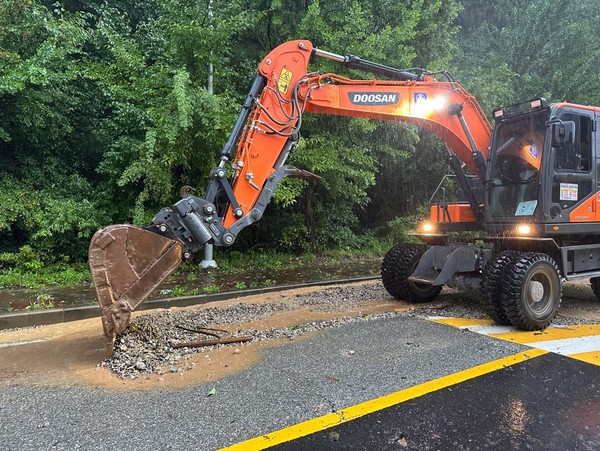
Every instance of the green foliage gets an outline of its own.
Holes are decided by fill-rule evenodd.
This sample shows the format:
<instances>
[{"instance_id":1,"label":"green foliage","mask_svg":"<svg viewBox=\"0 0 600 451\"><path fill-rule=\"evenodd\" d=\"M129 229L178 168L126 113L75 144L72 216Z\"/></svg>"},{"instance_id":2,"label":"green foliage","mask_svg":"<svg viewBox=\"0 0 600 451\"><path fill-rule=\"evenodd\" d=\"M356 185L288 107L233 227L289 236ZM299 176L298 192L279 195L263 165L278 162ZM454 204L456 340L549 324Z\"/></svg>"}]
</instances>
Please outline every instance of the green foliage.
<instances>
[{"instance_id":1,"label":"green foliage","mask_svg":"<svg viewBox=\"0 0 600 451\"><path fill-rule=\"evenodd\" d=\"M142 1L135 5L117 3L112 6L88 1L81 11L55 7L49 9L37 2L0 0L0 97L3 107L0 113L0 155L5 163L0 170L0 248L11 252L28 242L45 261L84 260L90 235L101 226L116 222L146 223L159 207L170 204L181 184L203 185L216 159L215 152L225 139L238 107L228 91L218 96L207 93L203 86L206 72L198 74L198 61L207 61L214 51L192 39L185 27L191 17L207 17L196 7L184 7L184 2L163 1L151 8ZM223 34L243 29L248 14L243 11L228 14L234 3L223 10L225 19L216 21L212 31L202 23L192 25L215 41L229 42ZM197 46L193 53L178 47L184 40Z\"/></svg>"},{"instance_id":2,"label":"green foliage","mask_svg":"<svg viewBox=\"0 0 600 451\"><path fill-rule=\"evenodd\" d=\"M265 287L269 287L274 285L275 283L275 281L271 279L266 279L262 281L262 286Z\"/></svg>"},{"instance_id":3,"label":"green foliage","mask_svg":"<svg viewBox=\"0 0 600 451\"><path fill-rule=\"evenodd\" d=\"M93 106L87 104L87 85L82 69L78 64L90 35L86 27L88 13L67 13L58 7L51 11L37 3L28 2L0 1L0 101L3 106L0 112L0 126L1 130L0 155L4 163L0 171L0 248L13 251L27 242L37 253L39 257L51 261L69 257L81 257L84 242L97 227L108 218L98 207L87 177L93 174L93 159L88 159L93 138L79 139L90 132L91 123L82 119ZM61 246L74 239L82 239L80 246Z\"/></svg>"},{"instance_id":4,"label":"green foliage","mask_svg":"<svg viewBox=\"0 0 600 451\"><path fill-rule=\"evenodd\" d=\"M395 67L425 66L431 69L446 68L457 50L459 1L451 0L417 0L406 2L371 0L346 0L339 2L277 0L213 2L213 17L209 17L207 4L180 0L93 1L54 3L24 0L0 0L0 158L0 247L2 268L22 272L42 269L51 264L85 260L89 239L96 229L111 223L130 222L143 225L161 208L173 204L181 185L204 187L229 134L259 60L272 48L289 39L307 38L320 48L338 53L350 53ZM240 250L277 248L292 251L321 250L327 248L355 249L373 244L373 235L363 231L409 213L425 202L446 167L442 144L430 136L405 125L346 118L308 115L304 119L301 144L289 162L322 176L320 183L286 179L275 192L275 201L260 224L244 231L237 244ZM500 97L513 81L516 70L507 63L484 70L481 84L474 87L492 101ZM486 62L492 41L502 29L499 24L489 24L489 38L478 44L478 60L464 52L465 72L477 73L477 62ZM343 69L331 61L315 59L313 69L361 78L374 75ZM476 33L482 18L464 19L477 8L465 8L461 17L466 32ZM209 63L214 69L214 93L206 89ZM493 9L499 21L517 20L512 9L508 15ZM490 82L499 66L503 76L497 87ZM535 4L545 12L548 6L539 0ZM502 2L516 10L518 2ZM17 256L29 252L27 260Z\"/></svg>"},{"instance_id":5,"label":"green foliage","mask_svg":"<svg viewBox=\"0 0 600 451\"><path fill-rule=\"evenodd\" d=\"M39 268L14 268L11 263L7 266L4 260L7 254L0 254L0 263L2 270L0 273L0 288L27 288L38 289L43 288L49 285L59 285L71 287L78 285L90 280L90 274L88 266L84 264L68 264L50 265Z\"/></svg>"},{"instance_id":6,"label":"green foliage","mask_svg":"<svg viewBox=\"0 0 600 451\"><path fill-rule=\"evenodd\" d=\"M418 242L418 240L410 235L416 231L419 223L423 218L416 215L399 217L389 221L384 229L386 237L390 240L392 244L403 242Z\"/></svg>"},{"instance_id":7,"label":"green foliage","mask_svg":"<svg viewBox=\"0 0 600 451\"><path fill-rule=\"evenodd\" d=\"M25 245L20 248L18 253L12 253L8 252L0 253L0 267L13 267L18 270L27 272L39 270L43 267L43 264L38 256L29 245Z\"/></svg>"},{"instance_id":8,"label":"green foliage","mask_svg":"<svg viewBox=\"0 0 600 451\"><path fill-rule=\"evenodd\" d=\"M425 200L422 187L409 183L424 178L429 181L441 178L446 169L443 147L440 142L420 144L421 135L405 125L377 123L360 119L320 116L304 118L303 139L299 148L289 161L322 177L318 184L297 182L281 184L274 197L286 209L275 213L267 219L276 221L276 227L261 225L258 236L270 236L272 243L284 248L305 251L334 247L352 247L358 244L359 231L412 209ZM300 36L309 38L317 47L341 53L349 53L396 67L410 67L417 64L436 69L446 64L455 45L453 39L457 31L452 22L458 13L459 5L452 1L381 2L352 0L339 3L313 1L306 4L295 2L271 2L271 11L260 20L269 34L259 39L272 45ZM346 71L331 61L315 60L315 67L324 72L331 71L359 78L374 76L357 71ZM421 153L439 153L443 157L434 159L435 165L427 164ZM420 176L414 173L415 165L425 172ZM400 192L397 196L387 192L388 187Z\"/></svg>"},{"instance_id":9,"label":"green foliage","mask_svg":"<svg viewBox=\"0 0 600 451\"><path fill-rule=\"evenodd\" d=\"M596 40L584 38L593 35L600 25L600 3L589 0L578 2L539 0L528 2L509 0L487 3L483 9L479 2L463 0L464 8L461 18L463 29L460 36L460 54L456 61L459 78L476 96L488 112L498 106L522 101L537 96L543 96L552 101L568 101L585 104L600 104L600 98L596 80L593 76L600 61L600 45Z\"/></svg>"},{"instance_id":10,"label":"green foliage","mask_svg":"<svg viewBox=\"0 0 600 451\"><path fill-rule=\"evenodd\" d=\"M202 288L202 291L207 294L215 294L220 292L221 290L221 288L219 286L215 285L207 285Z\"/></svg>"},{"instance_id":11,"label":"green foliage","mask_svg":"<svg viewBox=\"0 0 600 451\"><path fill-rule=\"evenodd\" d=\"M182 287L176 287L171 290L168 294L175 297L186 296L195 296L199 294L200 292L201 291L197 288L192 288L190 289Z\"/></svg>"},{"instance_id":12,"label":"green foliage","mask_svg":"<svg viewBox=\"0 0 600 451\"><path fill-rule=\"evenodd\" d=\"M237 273L241 272L248 267L248 261L252 261L252 269L256 271L277 270L286 267L292 267L315 261L315 255L307 255L299 256L288 253L275 253L272 249L265 251L250 251L242 252L238 250L229 249L219 253L219 272L230 273Z\"/></svg>"},{"instance_id":13,"label":"green foliage","mask_svg":"<svg viewBox=\"0 0 600 451\"><path fill-rule=\"evenodd\" d=\"M55 308L54 299L52 296L46 293L42 293L37 295L35 301L30 301L29 305L25 307L27 311L28 310L34 311L37 310L42 310Z\"/></svg>"}]
</instances>

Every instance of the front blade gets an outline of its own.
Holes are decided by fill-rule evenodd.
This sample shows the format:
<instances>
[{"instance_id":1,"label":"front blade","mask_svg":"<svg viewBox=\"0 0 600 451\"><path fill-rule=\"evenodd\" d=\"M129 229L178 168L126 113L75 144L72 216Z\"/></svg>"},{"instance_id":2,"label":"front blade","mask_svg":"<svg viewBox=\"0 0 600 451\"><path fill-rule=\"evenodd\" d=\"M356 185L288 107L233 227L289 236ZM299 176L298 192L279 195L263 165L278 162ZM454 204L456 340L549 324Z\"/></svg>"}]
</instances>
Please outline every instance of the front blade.
<instances>
[{"instance_id":1,"label":"front blade","mask_svg":"<svg viewBox=\"0 0 600 451\"><path fill-rule=\"evenodd\" d=\"M111 337L123 331L129 324L131 312L148 297L153 290L179 267L182 257L182 246L180 242L131 225L112 225L97 232L92 238L89 250L89 264L99 303L102 310L104 332L106 336Z\"/></svg>"}]
</instances>

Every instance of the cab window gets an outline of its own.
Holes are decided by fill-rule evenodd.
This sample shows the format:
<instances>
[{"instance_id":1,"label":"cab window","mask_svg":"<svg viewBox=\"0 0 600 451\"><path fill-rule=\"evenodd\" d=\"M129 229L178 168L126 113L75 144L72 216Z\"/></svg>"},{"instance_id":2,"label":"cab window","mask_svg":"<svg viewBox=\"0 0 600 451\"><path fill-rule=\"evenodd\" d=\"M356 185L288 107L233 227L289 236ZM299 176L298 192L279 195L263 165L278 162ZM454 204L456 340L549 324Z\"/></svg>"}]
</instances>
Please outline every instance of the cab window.
<instances>
[{"instance_id":1,"label":"cab window","mask_svg":"<svg viewBox=\"0 0 600 451\"><path fill-rule=\"evenodd\" d=\"M575 142L567 144L556 149L555 170L562 172L590 172L591 168L591 156L592 152L591 137L591 121L590 117L571 114L564 114L561 119L564 121L573 121L575 124Z\"/></svg>"}]
</instances>

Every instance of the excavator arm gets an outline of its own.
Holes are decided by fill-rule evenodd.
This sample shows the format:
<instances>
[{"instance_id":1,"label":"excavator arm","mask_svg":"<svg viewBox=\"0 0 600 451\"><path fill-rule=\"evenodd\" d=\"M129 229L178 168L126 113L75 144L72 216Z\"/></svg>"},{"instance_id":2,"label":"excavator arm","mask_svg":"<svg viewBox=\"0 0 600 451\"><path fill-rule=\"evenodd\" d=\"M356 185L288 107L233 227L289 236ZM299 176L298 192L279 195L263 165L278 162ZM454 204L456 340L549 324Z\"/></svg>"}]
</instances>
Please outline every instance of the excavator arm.
<instances>
[{"instance_id":1,"label":"excavator arm","mask_svg":"<svg viewBox=\"0 0 600 451\"><path fill-rule=\"evenodd\" d=\"M242 229L260 220L279 182L285 177L317 177L284 163L298 145L303 114L307 112L408 122L430 130L442 139L453 156L483 180L485 176L485 162L491 134L491 127L476 100L446 73L440 73L448 81L437 81L432 73L422 70L399 70L352 56L343 56L315 49L306 39L285 43L271 51L260 63L257 74L230 136L222 150L219 165L211 172L209 184L204 197L192 196L182 189L182 198L171 207L162 209L145 228L128 225L113 225L97 232L90 242L89 263L103 317L104 332L108 337L122 332L129 323L131 312L186 259L209 243L219 246L231 246ZM353 80L334 74L309 73L307 68L311 57L321 57L336 61L347 67L373 73L386 80Z\"/></svg>"}]
</instances>

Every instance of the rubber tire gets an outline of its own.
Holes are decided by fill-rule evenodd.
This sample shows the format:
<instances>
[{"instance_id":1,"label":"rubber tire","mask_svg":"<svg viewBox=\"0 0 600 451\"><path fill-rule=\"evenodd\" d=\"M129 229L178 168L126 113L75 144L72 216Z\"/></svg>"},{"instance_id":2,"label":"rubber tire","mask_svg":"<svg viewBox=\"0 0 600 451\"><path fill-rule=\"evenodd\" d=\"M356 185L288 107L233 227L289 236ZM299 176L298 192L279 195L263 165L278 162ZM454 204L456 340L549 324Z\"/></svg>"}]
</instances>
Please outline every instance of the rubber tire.
<instances>
[{"instance_id":1,"label":"rubber tire","mask_svg":"<svg viewBox=\"0 0 600 451\"><path fill-rule=\"evenodd\" d=\"M596 298L600 300L600 277L590 278L591 287L593 292L596 297Z\"/></svg>"},{"instance_id":2,"label":"rubber tire","mask_svg":"<svg viewBox=\"0 0 600 451\"><path fill-rule=\"evenodd\" d=\"M422 256L426 250L426 246L401 243L396 246L386 253L381 268L381 274L384 287L390 295L399 300L406 300L415 303L419 303L428 302L432 300L438 295L442 288L441 286L435 286L410 282L407 279L413 272Z\"/></svg>"},{"instance_id":3,"label":"rubber tire","mask_svg":"<svg viewBox=\"0 0 600 451\"><path fill-rule=\"evenodd\" d=\"M510 263L521 255L519 252L508 250L500 253L494 258L489 260L482 271L480 289L480 293L485 307L488 314L497 324L504 325L512 325L512 323L504 311L501 298L502 290L502 279Z\"/></svg>"},{"instance_id":4,"label":"rubber tire","mask_svg":"<svg viewBox=\"0 0 600 451\"><path fill-rule=\"evenodd\" d=\"M520 255L518 259L512 261L507 268L501 282L501 300L504 312L513 325L519 329L532 331L545 329L556 316L561 303L562 289L558 267L555 262L549 255L542 253L528 253ZM536 302L528 291L534 289L533 282L542 283L542 299Z\"/></svg>"}]
</instances>

